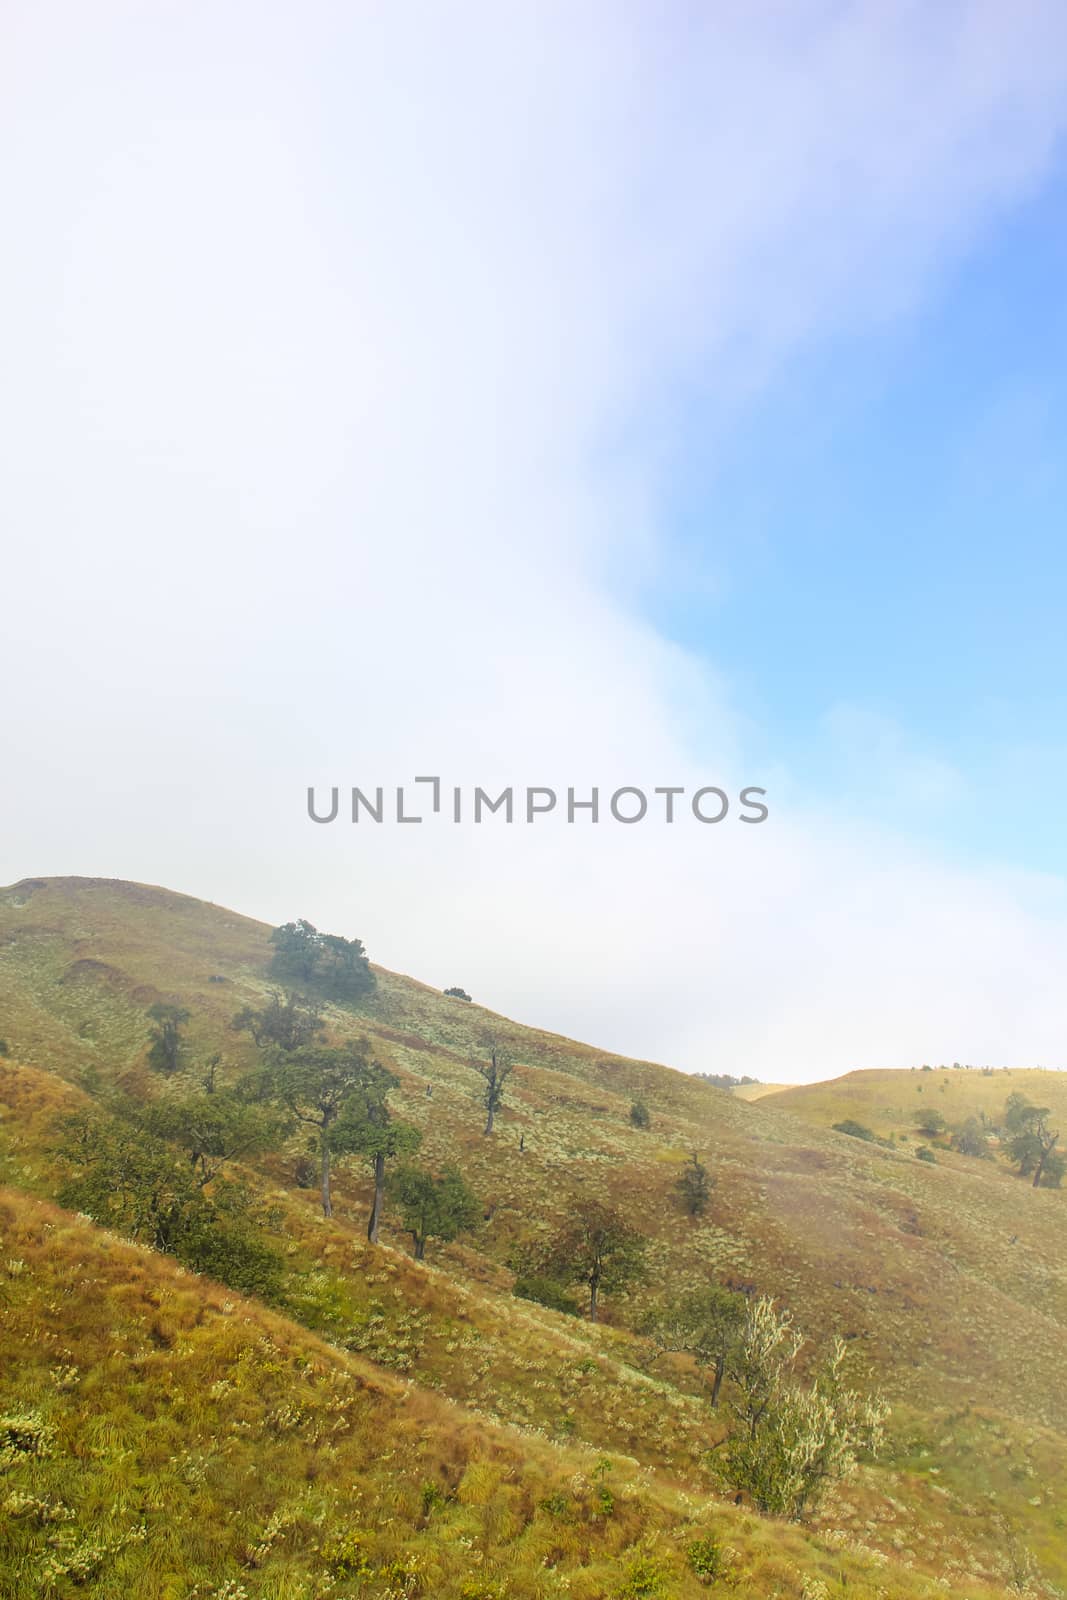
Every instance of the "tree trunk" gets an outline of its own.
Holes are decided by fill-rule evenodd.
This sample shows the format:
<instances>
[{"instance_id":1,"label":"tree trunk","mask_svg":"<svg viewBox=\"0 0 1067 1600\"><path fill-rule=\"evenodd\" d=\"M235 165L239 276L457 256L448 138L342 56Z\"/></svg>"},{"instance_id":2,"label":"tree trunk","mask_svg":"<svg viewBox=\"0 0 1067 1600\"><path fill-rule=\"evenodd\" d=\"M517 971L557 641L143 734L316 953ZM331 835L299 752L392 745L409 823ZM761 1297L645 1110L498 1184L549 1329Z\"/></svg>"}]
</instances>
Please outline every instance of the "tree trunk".
<instances>
[{"instance_id":1,"label":"tree trunk","mask_svg":"<svg viewBox=\"0 0 1067 1600\"><path fill-rule=\"evenodd\" d=\"M599 1277L594 1277L590 1283L590 1321L596 1323L598 1319L598 1309Z\"/></svg>"},{"instance_id":2,"label":"tree trunk","mask_svg":"<svg viewBox=\"0 0 1067 1600\"><path fill-rule=\"evenodd\" d=\"M377 1244L383 1203L385 1172L385 1154L377 1153L374 1158L374 1192L367 1233L369 1243Z\"/></svg>"},{"instance_id":3,"label":"tree trunk","mask_svg":"<svg viewBox=\"0 0 1067 1600\"><path fill-rule=\"evenodd\" d=\"M321 1139L321 1197L324 1216L328 1218L332 1216L332 1211L330 1187L330 1150L324 1129Z\"/></svg>"},{"instance_id":4,"label":"tree trunk","mask_svg":"<svg viewBox=\"0 0 1067 1600\"><path fill-rule=\"evenodd\" d=\"M424 1260L426 1240L425 1236L414 1235L415 1244L414 1259L420 1261Z\"/></svg>"},{"instance_id":5,"label":"tree trunk","mask_svg":"<svg viewBox=\"0 0 1067 1600\"><path fill-rule=\"evenodd\" d=\"M1032 1187L1038 1188L1049 1155L1051 1155L1058 1140L1058 1134L1042 1147L1042 1152L1036 1166Z\"/></svg>"},{"instance_id":6,"label":"tree trunk","mask_svg":"<svg viewBox=\"0 0 1067 1600\"><path fill-rule=\"evenodd\" d=\"M714 1408L717 1403L725 1372L725 1359L722 1355L716 1359L710 1404Z\"/></svg>"},{"instance_id":7,"label":"tree trunk","mask_svg":"<svg viewBox=\"0 0 1067 1600\"><path fill-rule=\"evenodd\" d=\"M488 1107L487 1121L483 1133L486 1136L490 1135L493 1131L495 1111L491 1101Z\"/></svg>"}]
</instances>

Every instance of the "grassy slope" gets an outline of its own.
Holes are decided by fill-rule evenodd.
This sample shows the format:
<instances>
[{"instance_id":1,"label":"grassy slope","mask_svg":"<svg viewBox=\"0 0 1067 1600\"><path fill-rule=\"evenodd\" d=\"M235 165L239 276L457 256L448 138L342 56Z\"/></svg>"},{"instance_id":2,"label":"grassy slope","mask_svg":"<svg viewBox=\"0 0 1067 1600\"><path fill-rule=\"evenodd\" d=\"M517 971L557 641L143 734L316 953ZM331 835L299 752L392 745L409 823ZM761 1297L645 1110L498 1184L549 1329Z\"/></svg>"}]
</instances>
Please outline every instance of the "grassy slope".
<instances>
[{"instance_id":1,"label":"grassy slope","mask_svg":"<svg viewBox=\"0 0 1067 1600\"><path fill-rule=\"evenodd\" d=\"M775 1105L823 1128L851 1116L884 1137L908 1135L916 1141L915 1114L934 1106L951 1125L983 1113L996 1123L1011 1092L1018 1091L1033 1103L1049 1107L1067 1130L1067 1074L1037 1069L1015 1068L986 1072L969 1068L925 1070L874 1070L854 1072L824 1083L784 1088Z\"/></svg>"},{"instance_id":2,"label":"grassy slope","mask_svg":"<svg viewBox=\"0 0 1067 1600\"><path fill-rule=\"evenodd\" d=\"M848 1335L897 1403L897 1460L850 1487L819 1530L837 1544L893 1553L979 1593L977 1577L1018 1561L1016 1537L1034 1549L1047 1576L1065 1581L1059 1506L1034 1487L1056 1470L1065 1415L1057 1364L1067 1313L1062 1255L1063 1200L966 1163L947 1171L800 1124L788 1108L792 1089L754 1106L664 1068L607 1056L588 1047L504 1022L407 979L381 972L377 997L362 1015L331 1013L333 1032L366 1031L403 1081L397 1108L423 1127L429 1157L460 1156L493 1218L477 1238L422 1269L390 1250L368 1253L359 1239L368 1186L361 1170L341 1174L335 1224L315 1219L314 1197L292 1188L288 1156L258 1175L279 1197L287 1250L307 1276L306 1321L392 1365L499 1422L629 1455L694 1496L709 1492L697 1461L705 1432L699 1399L641 1377L624 1332L583 1326L510 1300L504 1258L511 1239L562 1216L576 1194L607 1195L655 1238L658 1282L693 1282L709 1274L779 1294L808 1328ZM199 1052L221 1047L233 1069L250 1060L248 1044L226 1028L238 1007L266 991L267 929L242 917L161 890L88 880L48 880L0 892L0 1031L14 1051L3 1093L17 1114L3 1123L6 1180L49 1193L48 1115L109 1080L144 1089L144 1011L157 997L178 998L195 1012L190 1037ZM511 1038L522 1064L494 1139L483 1140L467 1055L486 1021ZM671 1183L689 1150L698 1149L719 1176L712 1212L704 1224L684 1224L670 1203ZM632 1130L626 1112L638 1093L654 1113L651 1132ZM738 1559L762 1562L757 1520L751 1519ZM1015 1359L1018 1339L1026 1339L1028 1362Z\"/></svg>"}]
</instances>

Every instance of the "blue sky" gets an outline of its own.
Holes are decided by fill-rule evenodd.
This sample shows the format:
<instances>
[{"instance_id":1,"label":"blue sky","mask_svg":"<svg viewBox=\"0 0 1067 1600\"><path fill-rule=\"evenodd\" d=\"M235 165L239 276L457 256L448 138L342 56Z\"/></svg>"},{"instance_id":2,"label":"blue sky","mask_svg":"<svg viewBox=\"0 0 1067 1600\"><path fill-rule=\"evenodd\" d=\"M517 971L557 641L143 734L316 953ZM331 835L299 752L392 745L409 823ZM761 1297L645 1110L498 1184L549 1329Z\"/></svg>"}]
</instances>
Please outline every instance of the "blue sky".
<instances>
[{"instance_id":1,"label":"blue sky","mask_svg":"<svg viewBox=\"0 0 1067 1600\"><path fill-rule=\"evenodd\" d=\"M807 796L831 797L938 842L949 852L1057 872L1067 869L1059 785L1067 780L1067 175L1062 159L1039 191L998 218L936 281L919 307L876 331L836 337L794 357L726 437L702 450L700 407L685 422L671 519L684 566L707 580L651 596L651 612L672 637L715 658L757 729L762 757L789 764ZM886 781L883 763L896 757L944 763L959 775L939 804L928 788L910 796ZM835 735L824 719L842 704L856 712Z\"/></svg>"}]
</instances>

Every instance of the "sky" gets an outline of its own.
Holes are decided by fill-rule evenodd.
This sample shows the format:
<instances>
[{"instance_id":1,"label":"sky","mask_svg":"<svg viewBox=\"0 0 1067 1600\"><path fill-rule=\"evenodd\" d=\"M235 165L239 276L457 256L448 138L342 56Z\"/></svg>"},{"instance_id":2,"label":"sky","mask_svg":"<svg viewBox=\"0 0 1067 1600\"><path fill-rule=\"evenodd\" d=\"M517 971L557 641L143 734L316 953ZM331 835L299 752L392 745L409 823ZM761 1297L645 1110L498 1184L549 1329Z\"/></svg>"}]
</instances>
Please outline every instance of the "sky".
<instances>
[{"instance_id":1,"label":"sky","mask_svg":"<svg viewBox=\"0 0 1067 1600\"><path fill-rule=\"evenodd\" d=\"M297 916L364 941L372 959L531 1023L683 1068L803 1082L856 1068L950 1062L1067 1066L1067 860L1064 849L1067 334L1067 17L1055 0L910 3L433 4L7 3L0 21L0 184L9 244L0 258L0 521L4 543L0 882L70 873L157 882L276 923ZM462 790L599 789L603 814L452 823L447 808L416 825L310 821L306 793L406 785L412 811L427 805L418 774ZM651 810L639 825L613 822L606 801L619 787L721 787L734 803L719 825ZM766 789L767 821L738 820L743 787Z\"/></svg>"}]
</instances>

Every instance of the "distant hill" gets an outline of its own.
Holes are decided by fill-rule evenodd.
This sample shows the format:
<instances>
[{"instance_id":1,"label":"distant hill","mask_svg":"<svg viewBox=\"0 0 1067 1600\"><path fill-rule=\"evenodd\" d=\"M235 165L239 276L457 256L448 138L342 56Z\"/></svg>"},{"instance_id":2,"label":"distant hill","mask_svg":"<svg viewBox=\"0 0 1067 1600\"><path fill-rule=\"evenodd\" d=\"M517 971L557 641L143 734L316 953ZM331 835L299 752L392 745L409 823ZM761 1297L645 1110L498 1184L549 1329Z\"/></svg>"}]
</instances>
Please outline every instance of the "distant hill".
<instances>
[{"instance_id":1,"label":"distant hill","mask_svg":"<svg viewBox=\"0 0 1067 1600\"><path fill-rule=\"evenodd\" d=\"M915 1116L932 1103L950 1124L984 1114L993 1122L1000 1116L1009 1093L1019 1092L1036 1104L1049 1106L1063 1122L1067 1143L1067 1073L1020 1067L994 1069L934 1068L856 1071L823 1083L784 1087L776 1106L823 1128L848 1116L869 1124L882 1135L915 1135Z\"/></svg>"},{"instance_id":2,"label":"distant hill","mask_svg":"<svg viewBox=\"0 0 1067 1600\"><path fill-rule=\"evenodd\" d=\"M751 1102L756 1100L760 1100L777 1093L787 1086L771 1083L758 1083L739 1084L732 1087L731 1092L735 1098Z\"/></svg>"},{"instance_id":3,"label":"distant hill","mask_svg":"<svg viewBox=\"0 0 1067 1600\"><path fill-rule=\"evenodd\" d=\"M399 1528L374 1547L371 1574L335 1571L333 1595L423 1593L475 1600L501 1595L694 1595L707 1592L683 1560L685 1540L710 1525L733 1550L735 1588L758 1595L1002 1594L1015 1570L1036 1562L1033 1594L1067 1582L1056 1482L1067 1480L1067 1398L1059 1378L1067 1324L1064 1193L1032 1190L1000 1165L950 1155L928 1166L901 1143L919 1087L956 1111L1014 1086L1040 1097L1022 1075L865 1074L799 1089L762 1085L754 1103L663 1066L621 1057L517 1023L378 967L376 992L357 1006L326 1008L332 1039L364 1035L401 1081L391 1103L422 1131L427 1161L459 1163L486 1212L480 1230L417 1265L391 1212L377 1252L364 1241L371 1172L356 1160L340 1166L330 1223L297 1178L300 1140L245 1167L245 1180L273 1206L271 1234L296 1276L283 1318L47 1207L56 1190L55 1119L116 1089L147 1100L159 1087L145 1060L150 1006L162 1001L185 1007L194 1059L220 1054L222 1081L255 1064L252 1040L229 1026L236 1012L271 992L269 928L230 911L158 888L97 879L32 879L0 891L0 1178L9 1188L4 1254L25 1261L8 1288L20 1316L6 1326L1 1402L54 1412L63 1447L88 1462L99 1430L155 1463L141 1487L122 1487L129 1525L150 1527L107 1559L106 1595L222 1595L222 1578L253 1596L312 1595L339 1509L306 1486L308 1440L330 1437L309 1398L297 1424L241 1398L271 1490L228 1532L226 1419L186 1396L158 1437L123 1412L116 1382L91 1375L108 1356L99 1283L120 1303L119 1331L160 1393L185 1394L181 1351L232 1300L232 1326L254 1342L268 1323L287 1361L324 1363L324 1395L358 1368L358 1384L382 1383L369 1445L339 1445L315 1480L344 1485L370 1529L387 1501ZM852 1350L856 1376L886 1391L894 1406L890 1457L860 1473L806 1531L770 1524L717 1493L702 1461L708 1418L697 1377L677 1362L649 1371L632 1327L658 1293L712 1281L776 1296L818 1342L840 1332ZM651 1244L651 1282L626 1296L608 1296L600 1327L511 1297L513 1247L562 1223L586 1196L610 1202ZM607 1527L574 1506L546 1544L537 1505L604 1456L628 1510ZM192 1521L169 1547L153 1504L169 1493L165 1458L184 1459L219 1524L198 1543ZM488 1027L518 1060L493 1136L484 1138L471 1059ZM673 1184L694 1151L716 1178L710 1209L699 1221L680 1213ZM16 1600L31 1595L51 1532L18 1524ZM122 1276L160 1278L155 1310L120 1290ZM870 1145L831 1130L845 1116L868 1123L887 1143ZM85 1533L99 1535L100 1481L85 1477ZM381 1578L396 1548L401 1566L419 1552L422 1577ZM69 1391L49 1379L44 1356L80 1370ZM421 1483L440 1483L448 1509L420 1510ZM294 1520L267 1538L271 1494ZM28 1471L58 1495L60 1468L42 1463ZM262 1561L243 1564L238 1545L267 1539ZM403 1418L427 1419L422 1458ZM638 1098L649 1108L650 1127L634 1128L628 1113ZM623 1587L655 1569L659 1588ZM165 1313L171 1297L184 1308L174 1328Z\"/></svg>"}]
</instances>

